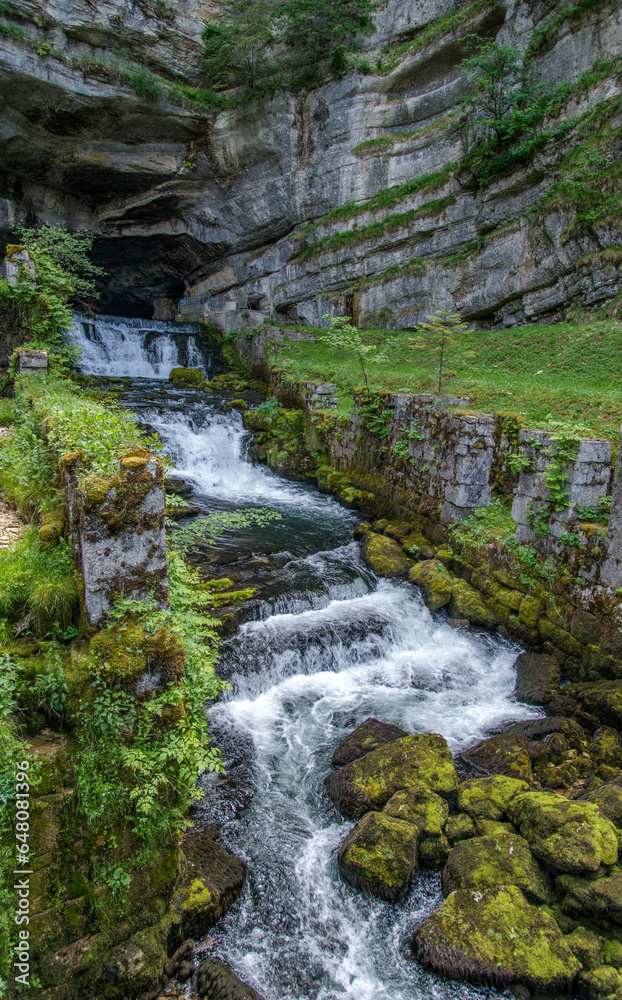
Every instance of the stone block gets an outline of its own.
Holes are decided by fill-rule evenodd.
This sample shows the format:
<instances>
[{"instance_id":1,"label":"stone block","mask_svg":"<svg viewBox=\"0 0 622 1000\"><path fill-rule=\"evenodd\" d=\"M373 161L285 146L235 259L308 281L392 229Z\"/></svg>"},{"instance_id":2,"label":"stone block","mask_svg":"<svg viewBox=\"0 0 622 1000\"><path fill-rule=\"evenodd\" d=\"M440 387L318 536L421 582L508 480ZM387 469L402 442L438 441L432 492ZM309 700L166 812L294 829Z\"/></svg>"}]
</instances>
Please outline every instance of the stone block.
<instances>
[{"instance_id":1,"label":"stone block","mask_svg":"<svg viewBox=\"0 0 622 1000\"><path fill-rule=\"evenodd\" d=\"M22 348L17 350L16 355L16 368L17 372L27 374L44 374L48 369L49 363L48 352L44 350L35 350Z\"/></svg>"}]
</instances>

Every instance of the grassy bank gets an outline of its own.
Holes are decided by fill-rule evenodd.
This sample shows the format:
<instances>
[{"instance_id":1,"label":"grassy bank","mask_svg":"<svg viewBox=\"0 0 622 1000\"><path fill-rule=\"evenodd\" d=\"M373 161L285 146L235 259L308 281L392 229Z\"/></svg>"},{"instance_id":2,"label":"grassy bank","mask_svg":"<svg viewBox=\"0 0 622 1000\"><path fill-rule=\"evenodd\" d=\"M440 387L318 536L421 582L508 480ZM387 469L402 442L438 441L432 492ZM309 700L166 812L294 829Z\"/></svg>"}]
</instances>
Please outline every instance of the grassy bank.
<instances>
[{"instance_id":1,"label":"grassy bank","mask_svg":"<svg viewBox=\"0 0 622 1000\"><path fill-rule=\"evenodd\" d=\"M459 346L448 353L443 392L468 397L470 409L481 412L514 412L521 416L525 426L540 427L552 421L561 421L580 427L585 434L617 440L622 420L622 323L614 321L597 321L579 325L564 323L518 327L489 331L467 331L461 338ZM411 333L404 331L370 330L362 334L365 341L377 347L365 360L370 389L397 392L436 392L438 383L438 362L433 353L413 347ZM361 368L355 356L331 349L319 339L315 342L289 343L279 351L278 365L294 376L337 382L340 389L340 411L347 411L352 405L352 390L363 383Z\"/></svg>"}]
</instances>

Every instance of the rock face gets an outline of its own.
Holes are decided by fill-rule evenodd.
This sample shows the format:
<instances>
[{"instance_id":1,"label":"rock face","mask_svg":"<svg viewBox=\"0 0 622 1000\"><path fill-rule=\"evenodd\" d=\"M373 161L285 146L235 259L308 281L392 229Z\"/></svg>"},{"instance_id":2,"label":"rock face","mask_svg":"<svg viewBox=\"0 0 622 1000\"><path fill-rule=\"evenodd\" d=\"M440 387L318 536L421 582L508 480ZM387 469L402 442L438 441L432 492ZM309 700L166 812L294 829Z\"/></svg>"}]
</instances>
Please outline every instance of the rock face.
<instances>
[{"instance_id":1,"label":"rock face","mask_svg":"<svg viewBox=\"0 0 622 1000\"><path fill-rule=\"evenodd\" d=\"M520 890L512 885L498 889L476 890L467 889L454 891L437 910L415 931L412 946L418 960L438 973L453 978L493 985L502 989L512 984L521 984L530 989L545 992L568 989L581 967L566 943L555 921L541 910L529 904Z\"/></svg>"},{"instance_id":2,"label":"rock face","mask_svg":"<svg viewBox=\"0 0 622 1000\"><path fill-rule=\"evenodd\" d=\"M84 0L67 4L34 0L26 14L11 14L0 44L0 78L2 82L2 226L6 234L15 219L59 222L98 233L97 258L112 274L101 304L106 311L133 306L138 315L175 307L185 318L210 318L230 327L276 312L284 319L318 323L326 312L353 314L363 325L410 326L434 305L458 308L465 317L484 325L563 316L570 305L598 306L612 299L620 288L616 267L597 255L620 241L617 222L598 223L584 235L571 229L574 209L559 202L537 213L531 211L560 175L560 163L568 147L581 140L573 131L549 142L528 162L480 190L469 177L441 171L461 155L456 144L439 142L440 131L460 92L464 37L473 32L526 48L537 27L547 43L533 46L533 70L549 82L574 81L604 53L614 59L622 45L615 5L596 6L573 19L559 19L565 0L529 8L512 0L468 7L451 2L408 8L399 0L374 11L377 33L363 43L373 66L381 55L382 71L352 72L305 95L286 94L228 111L204 104L192 88L200 85L202 17L216 17L217 6L207 0L131 5L112 0L95 8ZM428 185L401 195L392 204L365 204L379 191L434 174ZM589 106L617 98L620 86L614 70L593 85ZM344 219L325 218L332 209L353 201L362 210ZM587 96L578 90L574 112L588 109Z\"/></svg>"},{"instance_id":3,"label":"rock face","mask_svg":"<svg viewBox=\"0 0 622 1000\"><path fill-rule=\"evenodd\" d=\"M325 791L345 818L357 819L368 811L381 809L397 791L416 785L422 785L433 792L450 793L457 787L457 776L452 756L443 737L433 734L422 734L398 739L371 752L329 775L325 782Z\"/></svg>"}]
</instances>

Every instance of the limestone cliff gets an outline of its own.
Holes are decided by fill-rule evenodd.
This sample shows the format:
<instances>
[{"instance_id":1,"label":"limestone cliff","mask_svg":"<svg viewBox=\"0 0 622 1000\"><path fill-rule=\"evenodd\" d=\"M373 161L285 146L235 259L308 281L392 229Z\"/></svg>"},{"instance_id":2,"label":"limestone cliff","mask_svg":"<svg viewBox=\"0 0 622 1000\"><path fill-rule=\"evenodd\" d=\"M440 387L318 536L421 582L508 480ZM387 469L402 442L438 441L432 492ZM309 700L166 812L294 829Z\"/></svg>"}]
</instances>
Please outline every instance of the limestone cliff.
<instances>
[{"instance_id":1,"label":"limestone cliff","mask_svg":"<svg viewBox=\"0 0 622 1000\"><path fill-rule=\"evenodd\" d=\"M14 0L0 25L1 227L7 239L14 220L50 221L97 232L97 257L112 274L100 303L102 311L208 319L230 328L274 313L276 321L318 323L326 312L352 314L361 325L410 326L432 307L450 305L481 326L564 318L570 308L614 308L619 289L620 222L604 209L595 210L588 226L573 226L571 151L589 146L606 173L619 160L622 18L618 4L586 0L566 10L564 0L475 0L471 5L450 0L389 0L374 12L377 32L361 44L372 72L355 72L302 95L280 94L272 99L219 112L201 97L201 19L218 17L217 3L187 0L172 7L159 0L114 0L93 6L84 0ZM530 50L532 74L551 83L580 82L558 109L547 139L522 166L481 187L464 171L447 169L460 160L460 148L443 131L463 85L464 37L471 32ZM546 201L541 199L561 179L569 182Z\"/></svg>"}]
</instances>

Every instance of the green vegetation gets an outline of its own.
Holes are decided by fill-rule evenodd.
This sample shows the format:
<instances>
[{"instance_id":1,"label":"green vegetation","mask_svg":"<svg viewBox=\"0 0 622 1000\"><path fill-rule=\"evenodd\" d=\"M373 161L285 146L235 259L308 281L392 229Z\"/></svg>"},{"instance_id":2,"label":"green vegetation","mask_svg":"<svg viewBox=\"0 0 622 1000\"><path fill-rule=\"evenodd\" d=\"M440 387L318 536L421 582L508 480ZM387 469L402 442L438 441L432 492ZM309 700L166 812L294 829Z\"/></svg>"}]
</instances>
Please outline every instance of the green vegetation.
<instances>
[{"instance_id":1,"label":"green vegetation","mask_svg":"<svg viewBox=\"0 0 622 1000\"><path fill-rule=\"evenodd\" d=\"M261 95L285 88L296 90L317 86L326 80L327 75L341 76L351 68L348 56L353 49L356 36L372 30L369 0L281 0L276 5L260 0L229 0L221 9L217 22L207 23L204 32L204 63L209 86L215 91L239 88L238 101L250 95Z\"/></svg>"},{"instance_id":2,"label":"green vegetation","mask_svg":"<svg viewBox=\"0 0 622 1000\"><path fill-rule=\"evenodd\" d=\"M570 5L555 14L552 19L535 28L526 55L528 60L532 58L544 47L557 39L560 27L567 21L574 27L587 18L593 10L603 7L613 7L616 0L578 0L578 2Z\"/></svg>"},{"instance_id":3,"label":"green vegetation","mask_svg":"<svg viewBox=\"0 0 622 1000\"><path fill-rule=\"evenodd\" d=\"M461 320L458 314L453 313L447 309L436 310L433 315L427 316L425 321L419 324L419 335L411 341L413 348L422 351L430 357L438 360L438 389L439 395L443 390L444 363L448 350L456 353L460 346L459 342L461 337L468 328L467 324ZM462 357L465 362L470 359L472 352L461 351Z\"/></svg>"},{"instance_id":4,"label":"green vegetation","mask_svg":"<svg viewBox=\"0 0 622 1000\"><path fill-rule=\"evenodd\" d=\"M390 150L394 144L393 139L387 136L383 136L377 138L366 140L360 143L352 149L352 153L358 157L362 157Z\"/></svg>"},{"instance_id":5,"label":"green vegetation","mask_svg":"<svg viewBox=\"0 0 622 1000\"><path fill-rule=\"evenodd\" d=\"M369 239L376 239L387 233L394 232L409 225L418 218L438 216L457 201L454 195L450 195L431 201L402 213L395 213L362 227L326 235L309 246L293 260L301 262L312 256L322 253L335 251L364 242Z\"/></svg>"},{"instance_id":6,"label":"green vegetation","mask_svg":"<svg viewBox=\"0 0 622 1000\"><path fill-rule=\"evenodd\" d=\"M376 349L376 345L365 341L358 329L351 324L350 317L325 317L330 319L329 328L322 336L323 340L330 349L342 352L352 352L356 357L360 365L367 390L369 390L368 380L365 365L365 357Z\"/></svg>"},{"instance_id":7,"label":"green vegetation","mask_svg":"<svg viewBox=\"0 0 622 1000\"><path fill-rule=\"evenodd\" d=\"M573 425L579 420L592 435L617 441L622 415L622 363L619 346L622 324L615 321L599 321L580 325L567 323L529 326L489 331L466 331L447 359L446 383L456 395L469 397L469 407L480 412L514 412L524 426L545 427L554 419ZM380 349L377 355L370 355L366 365L370 390L416 392L432 392L437 388L438 368L433 355L411 348L411 332L377 330L362 333L364 342L377 344ZM319 338L315 343L287 341L281 351L280 366L293 376L337 382L343 408L346 397L361 383L357 357L329 349Z\"/></svg>"},{"instance_id":8,"label":"green vegetation","mask_svg":"<svg viewBox=\"0 0 622 1000\"><path fill-rule=\"evenodd\" d=\"M494 6L493 0L476 0L472 3L442 15L415 33L413 38L399 44L387 47L383 53L379 72L388 73L408 56L413 54L445 35L457 30L479 13Z\"/></svg>"}]
</instances>

